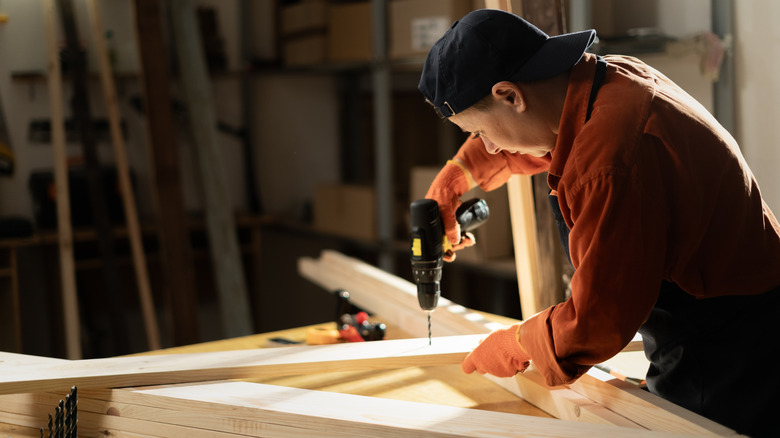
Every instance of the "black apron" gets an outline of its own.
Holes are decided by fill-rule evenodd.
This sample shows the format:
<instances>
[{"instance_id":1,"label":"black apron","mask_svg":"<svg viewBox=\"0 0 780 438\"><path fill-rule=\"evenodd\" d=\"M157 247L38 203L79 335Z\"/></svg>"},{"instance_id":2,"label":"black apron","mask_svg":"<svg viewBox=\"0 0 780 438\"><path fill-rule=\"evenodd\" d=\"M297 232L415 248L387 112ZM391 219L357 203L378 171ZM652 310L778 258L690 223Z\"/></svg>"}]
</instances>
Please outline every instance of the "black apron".
<instances>
[{"instance_id":1,"label":"black apron","mask_svg":"<svg viewBox=\"0 0 780 438\"><path fill-rule=\"evenodd\" d=\"M688 294L674 283L663 281L659 297L646 322L640 328L646 357L651 362L646 378L648 391L744 434L755 437L780 436L780 423L773 416L780 408L780 381L774 375L773 369L780 352L780 325L773 317L780 309L780 288L757 296L730 296L699 300ZM570 262L569 229L562 216L557 196L550 194L549 198L562 246ZM599 56L585 120L589 120L595 99L606 72L607 63Z\"/></svg>"}]
</instances>

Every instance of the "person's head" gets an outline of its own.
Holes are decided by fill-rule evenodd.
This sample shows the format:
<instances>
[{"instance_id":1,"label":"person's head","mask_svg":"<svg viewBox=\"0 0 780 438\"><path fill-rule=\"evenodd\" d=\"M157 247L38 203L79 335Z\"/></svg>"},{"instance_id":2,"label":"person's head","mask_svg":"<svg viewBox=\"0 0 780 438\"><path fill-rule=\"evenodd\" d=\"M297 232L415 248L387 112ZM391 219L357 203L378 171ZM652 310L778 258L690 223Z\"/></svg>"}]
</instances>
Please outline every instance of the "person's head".
<instances>
[{"instance_id":1,"label":"person's head","mask_svg":"<svg viewBox=\"0 0 780 438\"><path fill-rule=\"evenodd\" d=\"M547 93L562 89L564 97L566 89L560 80L580 59L596 36L592 30L551 37L518 16L499 10L482 9L470 13L457 22L434 44L426 59L418 88L427 100L440 114L466 131L482 135L487 149L494 153L501 149L542 156L554 146L554 140L545 135L539 123L550 116L539 105L547 105Z\"/></svg>"}]
</instances>

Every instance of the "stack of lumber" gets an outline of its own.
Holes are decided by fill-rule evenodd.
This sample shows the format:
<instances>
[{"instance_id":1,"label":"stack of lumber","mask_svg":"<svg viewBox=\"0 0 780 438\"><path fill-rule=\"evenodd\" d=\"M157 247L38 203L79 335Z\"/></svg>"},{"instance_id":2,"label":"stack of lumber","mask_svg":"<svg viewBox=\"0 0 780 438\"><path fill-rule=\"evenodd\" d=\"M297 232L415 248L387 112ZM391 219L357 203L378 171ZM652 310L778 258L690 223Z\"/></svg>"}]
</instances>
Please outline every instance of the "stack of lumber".
<instances>
[{"instance_id":1,"label":"stack of lumber","mask_svg":"<svg viewBox=\"0 0 780 438\"><path fill-rule=\"evenodd\" d=\"M529 436L616 436L661 437L678 435L601 425L584 425L552 419L344 394L337 394L255 383L220 381L228 377L280 375L350 369L362 370L459 362L478 341L480 336L437 338L437 348L428 347L424 339L277 349L70 361L1 354L3 378L0 388L0 404L0 421L33 429L43 426L48 415L61 397L60 389L72 383L79 386L79 436L126 436L205 437L249 436L440 436L444 437L511 436L520 429ZM209 380L209 382L134 388L108 388L162 381L194 381ZM16 394L20 387L37 392ZM12 368L17 371L15 376L8 375Z\"/></svg>"},{"instance_id":2,"label":"stack of lumber","mask_svg":"<svg viewBox=\"0 0 780 438\"><path fill-rule=\"evenodd\" d=\"M71 361L0 353L0 422L33 431L45 425L47 415L72 386L78 386L79 436L165 437L308 436L432 436L436 437L523 436L555 437L594 436L604 437L733 436L734 432L603 373L583 377L574 386L546 388L537 372L529 371L512 379L495 379L498 383L558 418L548 418L304 389L227 379L252 379L340 371L370 372L400 368L459 364L489 330L484 326L478 333L436 337L430 347L426 338L328 345L111 358ZM400 318L404 312L408 285L357 260L331 253L322 267L314 260L307 261L310 276L328 278L328 288L339 288L337 282L362 281L362 287L349 286L352 297L363 304L364 288L379 307L372 309L385 317L384 303L391 303ZM443 312L450 331L477 331L475 325L486 321L467 309L456 312ZM443 309L457 306L445 301ZM474 375L475 385L479 385L481 377ZM315 274L318 268L330 274Z\"/></svg>"},{"instance_id":3,"label":"stack of lumber","mask_svg":"<svg viewBox=\"0 0 780 438\"><path fill-rule=\"evenodd\" d=\"M509 379L486 377L557 418L583 422L616 425L687 434L729 436L735 432L699 415L675 405L640 388L594 368L571 385L552 388L545 385L543 378L533 366L524 373ZM390 324L398 324L415 336L426 336L427 323L417 302L414 284L358 260L333 251L325 250L318 259L305 258L299 259L299 271L304 277L328 290L345 289L350 292L350 299L360 306L380 314ZM457 335L472 333L487 333L496 328L496 324L489 321L481 315L443 298L434 313L435 327L438 333ZM624 351L636 351L637 345L629 345Z\"/></svg>"},{"instance_id":4,"label":"stack of lumber","mask_svg":"<svg viewBox=\"0 0 780 438\"><path fill-rule=\"evenodd\" d=\"M585 425L552 419L428 404L322 392L245 382L211 382L199 384L130 389L83 390L79 397L79 436L237 437L241 436L299 437L304 436L335 437L396 437L400 436L439 437L480 437L517 436L517 431L523 431L524 436L556 436L563 437L598 436L607 438L631 435L640 438L681 436L671 434L599 425ZM58 400L58 395L46 393L17 395L12 409L21 410L23 414L0 413L3 421L13 421L35 427Z\"/></svg>"}]
</instances>

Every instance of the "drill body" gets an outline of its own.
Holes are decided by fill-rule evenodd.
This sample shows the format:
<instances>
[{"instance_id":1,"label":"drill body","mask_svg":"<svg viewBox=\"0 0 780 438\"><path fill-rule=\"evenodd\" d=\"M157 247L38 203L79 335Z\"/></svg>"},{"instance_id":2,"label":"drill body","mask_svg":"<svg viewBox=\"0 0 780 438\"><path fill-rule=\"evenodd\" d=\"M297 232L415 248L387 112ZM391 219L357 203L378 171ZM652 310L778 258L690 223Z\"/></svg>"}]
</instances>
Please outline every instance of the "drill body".
<instances>
[{"instance_id":1,"label":"drill body","mask_svg":"<svg viewBox=\"0 0 780 438\"><path fill-rule=\"evenodd\" d=\"M413 202L410 207L411 251L411 263L414 280L417 286L418 301L421 309L429 312L434 310L437 306L441 291L441 282L444 253L452 247L445 234L438 203L430 199L421 199ZM489 215L489 210L485 201L480 199L472 199L463 203L456 212L456 219L460 225L462 232L471 231L486 221Z\"/></svg>"}]
</instances>

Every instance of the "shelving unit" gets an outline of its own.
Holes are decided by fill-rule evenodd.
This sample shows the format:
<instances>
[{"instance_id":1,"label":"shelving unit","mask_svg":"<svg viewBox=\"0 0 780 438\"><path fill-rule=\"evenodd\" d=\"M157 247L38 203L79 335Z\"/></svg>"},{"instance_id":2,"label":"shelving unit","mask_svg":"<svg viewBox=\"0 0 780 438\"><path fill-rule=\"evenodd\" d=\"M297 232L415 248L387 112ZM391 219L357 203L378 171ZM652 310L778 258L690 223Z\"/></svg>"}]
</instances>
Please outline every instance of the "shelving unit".
<instances>
[{"instance_id":1,"label":"shelving unit","mask_svg":"<svg viewBox=\"0 0 780 438\"><path fill-rule=\"evenodd\" d=\"M398 232L405 224L398 222L404 218L403 204L408 208L408 199L398 195L405 182L397 179L407 163L399 163L398 157L399 135L403 136L404 126L394 119L394 105L398 103L399 89L411 92L421 105L426 105L416 88L425 56L398 59L389 57L389 0L371 0L373 27L373 56L371 60L359 62L330 62L300 67L260 66L254 73L260 75L332 75L342 81L340 101L344 104L341 139L342 155L352 156L352 162L345 165L342 171L345 183L370 182L376 190L377 241L358 244L359 250L376 257L376 265L389 272L406 277L410 274L408 262L408 244ZM452 287L448 292L464 296L476 292L466 288L479 284L487 296L497 295L496 291L507 289L510 296L517 297L517 276L513 261L507 260L459 261L448 265L444 273ZM452 156L460 145L457 128L450 124L438 123L435 114L431 109L430 129L433 142L419 142L416 156L424 153L434 158L420 165L439 166ZM366 148L365 134L352 118L366 115L361 113L365 89L370 97L370 110L372 114L372 149ZM370 155L373 169L360 169L360 163L365 163ZM317 232L307 228L304 234ZM501 313L500 309L490 308L493 312ZM430 147L422 152L420 147ZM372 172L368 182L365 177Z\"/></svg>"}]
</instances>

